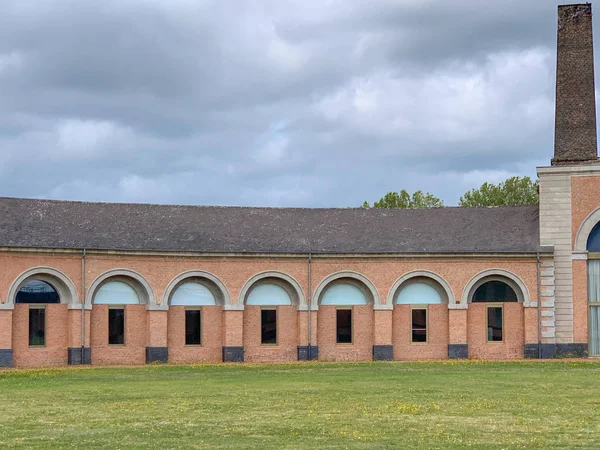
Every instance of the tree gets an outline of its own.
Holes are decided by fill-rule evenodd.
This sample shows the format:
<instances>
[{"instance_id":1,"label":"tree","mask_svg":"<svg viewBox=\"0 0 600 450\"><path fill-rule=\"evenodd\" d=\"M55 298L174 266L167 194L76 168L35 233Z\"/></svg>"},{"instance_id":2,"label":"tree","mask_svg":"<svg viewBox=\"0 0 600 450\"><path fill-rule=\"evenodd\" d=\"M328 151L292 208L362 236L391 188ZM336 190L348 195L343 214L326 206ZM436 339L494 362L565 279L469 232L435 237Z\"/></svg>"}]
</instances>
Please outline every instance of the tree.
<instances>
[{"instance_id":1,"label":"tree","mask_svg":"<svg viewBox=\"0 0 600 450\"><path fill-rule=\"evenodd\" d=\"M473 189L467 192L460 198L459 205L465 207L490 206L521 205L528 204L537 204L539 200L538 197L538 181L532 181L530 177L522 177L514 176L497 185L485 182L479 189Z\"/></svg>"},{"instance_id":2,"label":"tree","mask_svg":"<svg viewBox=\"0 0 600 450\"><path fill-rule=\"evenodd\" d=\"M420 190L415 192L411 195L405 189L399 192L389 192L383 196L380 200L375 202L373 206L375 208L424 208L439 207L443 206L443 201L429 193L424 193ZM370 205L366 200L360 208L370 208Z\"/></svg>"}]
</instances>

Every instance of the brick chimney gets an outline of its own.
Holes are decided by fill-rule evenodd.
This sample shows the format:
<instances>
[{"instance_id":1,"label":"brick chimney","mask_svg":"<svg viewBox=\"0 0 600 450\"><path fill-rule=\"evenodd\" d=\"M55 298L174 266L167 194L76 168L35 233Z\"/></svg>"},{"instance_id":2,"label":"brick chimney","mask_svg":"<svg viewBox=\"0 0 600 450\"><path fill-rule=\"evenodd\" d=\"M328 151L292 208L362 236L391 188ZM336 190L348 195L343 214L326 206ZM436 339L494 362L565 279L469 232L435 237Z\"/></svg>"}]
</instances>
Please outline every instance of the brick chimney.
<instances>
[{"instance_id":1,"label":"brick chimney","mask_svg":"<svg viewBox=\"0 0 600 450\"><path fill-rule=\"evenodd\" d=\"M558 6L557 61L556 84L555 147L552 165L586 164L598 161L597 146L595 97L592 22L592 8L590 3L584 4L564 5Z\"/></svg>"}]
</instances>

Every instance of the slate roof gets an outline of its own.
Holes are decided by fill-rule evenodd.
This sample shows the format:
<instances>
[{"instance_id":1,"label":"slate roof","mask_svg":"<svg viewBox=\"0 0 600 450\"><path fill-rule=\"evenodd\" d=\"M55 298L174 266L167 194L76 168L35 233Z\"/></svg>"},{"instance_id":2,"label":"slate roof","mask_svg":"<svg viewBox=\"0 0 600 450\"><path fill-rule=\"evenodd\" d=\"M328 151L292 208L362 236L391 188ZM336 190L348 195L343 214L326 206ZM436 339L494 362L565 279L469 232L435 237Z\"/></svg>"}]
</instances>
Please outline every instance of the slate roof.
<instances>
[{"instance_id":1,"label":"slate roof","mask_svg":"<svg viewBox=\"0 0 600 450\"><path fill-rule=\"evenodd\" d=\"M198 206L79 202L8 198L0 198L0 247L123 250L152 251L284 253L424 253L534 252L539 250L539 206L517 206L490 208L470 208L450 207L424 209L282 208Z\"/></svg>"}]
</instances>

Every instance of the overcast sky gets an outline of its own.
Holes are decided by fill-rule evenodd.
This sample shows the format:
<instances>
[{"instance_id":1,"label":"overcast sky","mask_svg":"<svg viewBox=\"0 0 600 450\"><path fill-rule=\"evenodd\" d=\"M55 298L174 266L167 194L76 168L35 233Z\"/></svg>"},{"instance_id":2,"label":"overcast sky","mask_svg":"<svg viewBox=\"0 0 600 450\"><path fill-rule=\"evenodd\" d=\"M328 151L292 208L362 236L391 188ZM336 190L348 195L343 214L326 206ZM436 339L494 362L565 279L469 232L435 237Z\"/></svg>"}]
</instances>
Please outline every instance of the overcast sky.
<instances>
[{"instance_id":1,"label":"overcast sky","mask_svg":"<svg viewBox=\"0 0 600 450\"><path fill-rule=\"evenodd\" d=\"M461 194L485 181L497 182L513 175L535 176L535 166L549 164L553 149L556 6L563 1L547 0L294 0L101 0L0 0L0 196L34 197L76 200L261 206L359 206L365 200L374 201L390 190L426 190L454 206Z\"/></svg>"}]
</instances>

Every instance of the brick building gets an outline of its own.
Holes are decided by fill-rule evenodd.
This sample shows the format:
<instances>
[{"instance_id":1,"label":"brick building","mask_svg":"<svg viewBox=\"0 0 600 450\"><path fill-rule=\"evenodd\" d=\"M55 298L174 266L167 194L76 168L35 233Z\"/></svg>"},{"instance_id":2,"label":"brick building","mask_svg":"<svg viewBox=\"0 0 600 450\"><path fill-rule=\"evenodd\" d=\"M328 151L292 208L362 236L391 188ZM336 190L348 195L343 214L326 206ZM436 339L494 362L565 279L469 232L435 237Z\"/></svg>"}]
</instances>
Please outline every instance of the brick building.
<instances>
[{"instance_id":1,"label":"brick building","mask_svg":"<svg viewBox=\"0 0 600 450\"><path fill-rule=\"evenodd\" d=\"M472 357L489 359L544 358L568 355L600 357L600 165L597 154L591 5L559 6L555 151L551 166L539 168L540 205L491 208L442 208L417 210L252 208L92 203L0 198L0 365L19 367L76 364L137 364L156 361L183 362L222 361L276 362L316 359L329 361L414 360Z\"/></svg>"}]
</instances>

